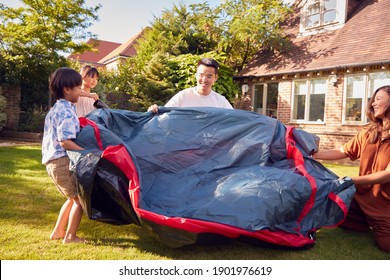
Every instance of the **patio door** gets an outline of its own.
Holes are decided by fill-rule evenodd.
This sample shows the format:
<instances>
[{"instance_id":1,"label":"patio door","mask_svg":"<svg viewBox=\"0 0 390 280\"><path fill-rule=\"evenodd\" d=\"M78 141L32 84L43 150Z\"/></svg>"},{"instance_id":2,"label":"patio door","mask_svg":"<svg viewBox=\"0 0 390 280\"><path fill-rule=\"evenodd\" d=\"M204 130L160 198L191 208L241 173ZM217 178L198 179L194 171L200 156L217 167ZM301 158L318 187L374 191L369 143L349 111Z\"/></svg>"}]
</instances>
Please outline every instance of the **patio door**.
<instances>
[{"instance_id":1,"label":"patio door","mask_svg":"<svg viewBox=\"0 0 390 280\"><path fill-rule=\"evenodd\" d=\"M270 117L277 118L277 113L278 91L278 83L267 83L263 84L258 84L254 85L254 102L253 111Z\"/></svg>"}]
</instances>

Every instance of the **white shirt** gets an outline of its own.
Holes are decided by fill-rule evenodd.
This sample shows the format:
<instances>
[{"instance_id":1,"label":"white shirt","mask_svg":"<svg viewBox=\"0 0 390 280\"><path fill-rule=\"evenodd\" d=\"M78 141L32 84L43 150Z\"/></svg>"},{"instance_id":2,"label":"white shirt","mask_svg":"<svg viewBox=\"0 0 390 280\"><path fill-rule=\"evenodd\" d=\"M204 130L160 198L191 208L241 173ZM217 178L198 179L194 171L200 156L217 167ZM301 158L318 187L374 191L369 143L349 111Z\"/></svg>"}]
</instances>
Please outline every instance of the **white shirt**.
<instances>
[{"instance_id":1,"label":"white shirt","mask_svg":"<svg viewBox=\"0 0 390 280\"><path fill-rule=\"evenodd\" d=\"M228 101L225 97L218 93L212 90L209 95L202 95L198 93L196 87L185 89L179 92L175 95L166 103L165 107L217 107L224 108L233 109L232 105Z\"/></svg>"},{"instance_id":2,"label":"white shirt","mask_svg":"<svg viewBox=\"0 0 390 280\"><path fill-rule=\"evenodd\" d=\"M81 95L76 103L75 102L76 108L76 112L78 117L83 117L85 116L92 111L96 109L93 105L95 101L95 99L93 98L82 96Z\"/></svg>"}]
</instances>

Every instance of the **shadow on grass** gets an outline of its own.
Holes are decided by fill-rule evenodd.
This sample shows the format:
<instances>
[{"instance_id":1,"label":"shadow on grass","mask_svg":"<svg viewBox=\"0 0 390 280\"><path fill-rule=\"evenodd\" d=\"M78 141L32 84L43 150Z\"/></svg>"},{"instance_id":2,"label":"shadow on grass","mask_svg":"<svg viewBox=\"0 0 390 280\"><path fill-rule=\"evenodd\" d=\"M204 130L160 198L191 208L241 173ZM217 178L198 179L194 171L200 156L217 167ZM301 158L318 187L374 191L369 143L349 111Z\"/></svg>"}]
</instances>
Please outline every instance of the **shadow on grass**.
<instances>
[{"instance_id":1,"label":"shadow on grass","mask_svg":"<svg viewBox=\"0 0 390 280\"><path fill-rule=\"evenodd\" d=\"M177 248L173 248L167 247L154 238L151 233L139 226L132 225L128 226L119 226L115 232L116 237L104 237L94 239L94 245L101 248L110 247L116 247L125 250L131 250L135 248L139 251L156 256L162 259L187 260L368 260L370 259L385 260L390 258L389 254L384 253L377 249L374 243L372 233L359 233L346 231L339 228L331 229L320 229L317 234L317 242L312 248L304 249L277 249L264 247L232 240L223 245L193 245Z\"/></svg>"}]
</instances>

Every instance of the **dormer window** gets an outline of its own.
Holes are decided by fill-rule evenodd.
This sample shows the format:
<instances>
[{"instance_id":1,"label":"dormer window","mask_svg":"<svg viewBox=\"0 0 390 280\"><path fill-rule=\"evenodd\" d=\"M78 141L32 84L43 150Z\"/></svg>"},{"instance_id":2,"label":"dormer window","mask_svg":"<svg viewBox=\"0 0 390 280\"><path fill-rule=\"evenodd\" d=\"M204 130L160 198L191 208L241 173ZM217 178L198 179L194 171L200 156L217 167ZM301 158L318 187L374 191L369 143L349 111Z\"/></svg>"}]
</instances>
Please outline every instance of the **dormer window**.
<instances>
[{"instance_id":1,"label":"dormer window","mask_svg":"<svg viewBox=\"0 0 390 280\"><path fill-rule=\"evenodd\" d=\"M301 35L311 35L320 32L337 29L342 27L345 22L346 16L347 6L347 1L343 0L307 0L301 10L301 18L300 31Z\"/></svg>"},{"instance_id":2,"label":"dormer window","mask_svg":"<svg viewBox=\"0 0 390 280\"><path fill-rule=\"evenodd\" d=\"M322 1L318 0L313 2L313 3L308 5L307 12L306 28L310 28L324 25L336 22L337 18L337 16L336 18L337 12L336 8L337 0L330 0Z\"/></svg>"}]
</instances>

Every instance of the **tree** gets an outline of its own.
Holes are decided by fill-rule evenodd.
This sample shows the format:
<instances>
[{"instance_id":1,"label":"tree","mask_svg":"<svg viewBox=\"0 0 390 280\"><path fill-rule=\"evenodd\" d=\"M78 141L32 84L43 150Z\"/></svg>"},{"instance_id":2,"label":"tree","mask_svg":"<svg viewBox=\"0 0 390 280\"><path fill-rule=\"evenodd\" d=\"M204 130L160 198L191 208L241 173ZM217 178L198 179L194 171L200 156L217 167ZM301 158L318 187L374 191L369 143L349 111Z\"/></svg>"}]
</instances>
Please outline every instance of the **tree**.
<instances>
[{"instance_id":1,"label":"tree","mask_svg":"<svg viewBox=\"0 0 390 280\"><path fill-rule=\"evenodd\" d=\"M13 77L13 81L9 79L3 82L21 83L22 93L22 110L27 110L33 104L48 104L48 91L47 87L49 74L59 67L67 64L63 54L73 52L82 52L93 48L82 41L94 35L86 31L98 18L96 14L100 8L100 4L94 7L86 7L85 0L21 0L23 6L19 8L10 8L0 4L0 38L0 57L11 67L0 69L8 73L6 77ZM9 74L12 69L13 73Z\"/></svg>"},{"instance_id":2,"label":"tree","mask_svg":"<svg viewBox=\"0 0 390 280\"><path fill-rule=\"evenodd\" d=\"M181 3L173 6L171 10L167 9L163 11L161 17L155 17L151 28L145 32L144 36L139 42L139 46L137 50L137 58L139 66L143 67L148 60L157 52L166 53L171 55L192 54L199 54L212 51L216 49L218 40L219 32L214 26L215 18L214 12L207 3L189 5L188 7Z\"/></svg>"},{"instance_id":3,"label":"tree","mask_svg":"<svg viewBox=\"0 0 390 280\"><path fill-rule=\"evenodd\" d=\"M138 67L136 58L130 58L126 63L119 66L117 73L109 72L103 72L100 78L106 92L122 94L128 94L131 105L130 110L137 111L144 111L152 104L164 105L173 95L179 91L196 85L196 80L195 76L197 68L197 64L198 60L204 57L212 57L220 62L225 60L224 55L213 52L205 53L200 55L192 54L188 54L174 55L160 52L156 52L149 60L144 68ZM219 77L214 87L216 91L223 94L231 101L239 90L233 79L233 70L221 63L219 70Z\"/></svg>"},{"instance_id":4,"label":"tree","mask_svg":"<svg viewBox=\"0 0 390 280\"><path fill-rule=\"evenodd\" d=\"M285 37L280 27L285 20L287 15L291 12L290 8L281 1L269 0L226 0L216 9L216 13L220 15L220 29L223 30L223 35L218 47L220 52L225 52L227 56L226 64L239 72L248 63L255 53L261 50L281 51L288 46L288 41Z\"/></svg>"},{"instance_id":5,"label":"tree","mask_svg":"<svg viewBox=\"0 0 390 280\"><path fill-rule=\"evenodd\" d=\"M23 63L32 58L48 58L52 64L62 62L63 58L62 53L81 52L92 48L82 41L88 37L92 37L91 32L85 32L98 18L96 14L100 7L100 5L90 8L85 6L85 0L21 0L23 7L17 8L10 8L0 4L0 18L3 24L0 27L0 33L1 39L0 50L3 55L10 60L19 61Z\"/></svg>"},{"instance_id":6,"label":"tree","mask_svg":"<svg viewBox=\"0 0 390 280\"><path fill-rule=\"evenodd\" d=\"M160 18L155 18L151 28L140 42L138 50L139 61L147 62L156 51L174 55L187 54L200 54L213 51L226 54L224 64L237 71L242 70L258 50L282 51L289 44L282 31L281 25L292 10L280 0L227 0L215 8L211 8L207 3L185 6L184 4L174 5L171 10L165 9ZM145 65L140 62L140 66Z\"/></svg>"},{"instance_id":7,"label":"tree","mask_svg":"<svg viewBox=\"0 0 390 280\"><path fill-rule=\"evenodd\" d=\"M197 60L204 57L213 57L220 63L221 67L218 80L214 87L216 91L222 93L232 102L236 94L240 95L240 91L233 81L233 74L241 70L258 51L266 49L271 50L283 50L286 46L288 41L284 37L280 27L290 9L279 0L226 0L216 8L212 8L206 3L187 6L181 3L163 11L161 17L155 18L150 29L145 32L143 38L138 42L137 53L136 57L121 67L115 80L120 86L116 86L118 92L127 92L133 105L131 109L143 110L153 103L163 105L175 93L187 87L196 85L195 73Z\"/></svg>"},{"instance_id":8,"label":"tree","mask_svg":"<svg viewBox=\"0 0 390 280\"><path fill-rule=\"evenodd\" d=\"M0 131L2 130L6 123L7 117L5 113L6 103L6 99L1 95L1 91L0 93Z\"/></svg>"},{"instance_id":9,"label":"tree","mask_svg":"<svg viewBox=\"0 0 390 280\"><path fill-rule=\"evenodd\" d=\"M160 100L162 102L174 94L175 88L169 78L172 74L172 72L168 65L168 56L158 52L152 56L145 67L141 68L137 65L136 59L130 57L125 64L120 64L116 73L110 72L104 72L101 76L102 83L107 92L122 94L127 94L131 105L129 109L133 111L144 111L150 106L151 102L157 102L154 100Z\"/></svg>"}]
</instances>

